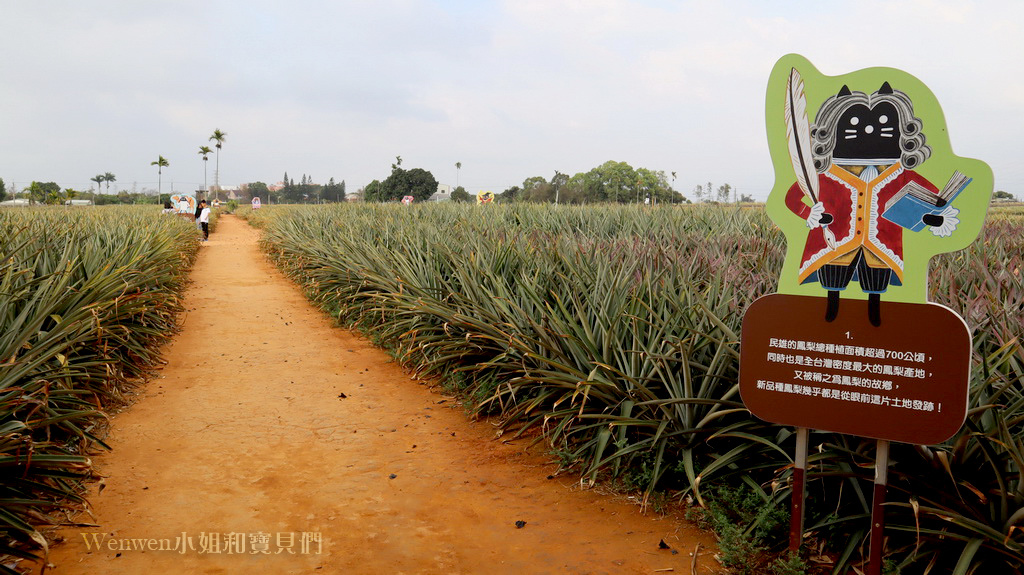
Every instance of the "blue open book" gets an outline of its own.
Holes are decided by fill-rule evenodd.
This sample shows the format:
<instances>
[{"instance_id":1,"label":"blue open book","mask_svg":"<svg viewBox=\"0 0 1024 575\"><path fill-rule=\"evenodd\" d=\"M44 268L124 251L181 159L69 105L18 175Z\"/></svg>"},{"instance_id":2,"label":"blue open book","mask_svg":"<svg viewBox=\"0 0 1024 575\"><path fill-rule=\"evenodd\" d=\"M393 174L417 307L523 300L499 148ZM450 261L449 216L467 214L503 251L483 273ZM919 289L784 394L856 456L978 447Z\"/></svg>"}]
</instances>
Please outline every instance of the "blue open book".
<instances>
[{"instance_id":1,"label":"blue open book","mask_svg":"<svg viewBox=\"0 0 1024 575\"><path fill-rule=\"evenodd\" d=\"M911 181L898 191L884 206L881 216L891 222L913 231L919 231L924 228L925 224L922 219L926 214L933 214L938 215L971 183L972 179L965 176L960 172L956 171L942 190L937 195L916 182Z\"/></svg>"}]
</instances>

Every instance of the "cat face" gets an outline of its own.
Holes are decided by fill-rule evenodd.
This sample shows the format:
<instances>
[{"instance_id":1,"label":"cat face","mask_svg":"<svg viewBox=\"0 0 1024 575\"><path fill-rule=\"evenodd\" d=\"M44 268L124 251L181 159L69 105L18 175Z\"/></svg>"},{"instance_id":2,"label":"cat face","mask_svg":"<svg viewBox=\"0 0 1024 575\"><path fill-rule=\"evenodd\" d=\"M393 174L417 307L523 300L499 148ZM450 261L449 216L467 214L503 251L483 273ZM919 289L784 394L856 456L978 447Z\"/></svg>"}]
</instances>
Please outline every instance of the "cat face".
<instances>
[{"instance_id":1,"label":"cat face","mask_svg":"<svg viewBox=\"0 0 1024 575\"><path fill-rule=\"evenodd\" d=\"M835 130L835 146L833 157L837 159L897 160L901 157L900 142L899 113L896 107L890 102L882 101L869 108L866 104L855 104L841 114Z\"/></svg>"}]
</instances>

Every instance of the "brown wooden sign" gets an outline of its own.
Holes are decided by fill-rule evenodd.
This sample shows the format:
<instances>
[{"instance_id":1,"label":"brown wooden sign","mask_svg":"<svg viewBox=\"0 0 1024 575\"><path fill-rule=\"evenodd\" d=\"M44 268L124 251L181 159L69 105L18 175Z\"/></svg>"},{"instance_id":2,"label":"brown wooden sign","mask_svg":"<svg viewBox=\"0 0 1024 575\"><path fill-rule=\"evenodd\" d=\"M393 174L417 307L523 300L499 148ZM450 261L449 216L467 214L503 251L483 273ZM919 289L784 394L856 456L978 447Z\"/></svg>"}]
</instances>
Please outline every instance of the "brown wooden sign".
<instances>
[{"instance_id":1,"label":"brown wooden sign","mask_svg":"<svg viewBox=\"0 0 1024 575\"><path fill-rule=\"evenodd\" d=\"M875 327L869 320L866 300L847 300L841 314L833 321L823 321L826 298L773 294L758 299L746 311L742 327L740 389L743 402L758 418L777 423L915 444L943 443L960 429L966 415L970 360L970 334L961 317L939 304L886 303L883 325Z\"/></svg>"}]
</instances>

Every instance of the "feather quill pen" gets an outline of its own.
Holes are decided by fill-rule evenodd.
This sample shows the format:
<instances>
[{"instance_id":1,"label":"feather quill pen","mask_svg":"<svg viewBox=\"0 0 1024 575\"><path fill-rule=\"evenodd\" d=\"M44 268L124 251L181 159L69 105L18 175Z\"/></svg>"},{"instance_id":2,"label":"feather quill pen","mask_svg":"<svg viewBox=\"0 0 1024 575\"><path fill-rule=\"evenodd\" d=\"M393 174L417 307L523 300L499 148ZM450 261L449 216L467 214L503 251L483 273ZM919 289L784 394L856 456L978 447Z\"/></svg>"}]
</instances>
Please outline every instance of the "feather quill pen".
<instances>
[{"instance_id":1,"label":"feather quill pen","mask_svg":"<svg viewBox=\"0 0 1024 575\"><path fill-rule=\"evenodd\" d=\"M785 104L785 121L789 154L798 185L802 191L814 204L818 203L819 183L811 152L810 127L807 112L807 106L802 77L794 67L787 81ZM821 225L826 242L831 249L836 249L835 235L825 225Z\"/></svg>"}]
</instances>

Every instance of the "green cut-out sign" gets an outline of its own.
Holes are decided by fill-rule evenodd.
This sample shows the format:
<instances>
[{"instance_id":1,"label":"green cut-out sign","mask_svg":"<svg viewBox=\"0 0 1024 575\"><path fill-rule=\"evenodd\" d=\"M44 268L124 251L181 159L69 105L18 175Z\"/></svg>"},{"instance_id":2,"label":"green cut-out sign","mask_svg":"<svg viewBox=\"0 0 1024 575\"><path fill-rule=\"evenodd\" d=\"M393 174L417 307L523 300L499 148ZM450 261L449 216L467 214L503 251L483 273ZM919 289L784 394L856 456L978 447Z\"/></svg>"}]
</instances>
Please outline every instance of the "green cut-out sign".
<instances>
[{"instance_id":1,"label":"green cut-out sign","mask_svg":"<svg viewBox=\"0 0 1024 575\"><path fill-rule=\"evenodd\" d=\"M781 58L770 75L766 103L766 123L776 181L767 203L767 213L787 236L787 250L777 293L762 297L746 309L742 328L739 387L743 401L754 415L771 422L912 443L939 443L958 431L966 416L971 337L964 320L947 307L927 302L927 271L932 256L965 248L979 235L992 193L992 172L984 162L953 155L943 114L933 93L912 75L890 68L870 68L835 77L824 76L802 56L790 55Z\"/></svg>"},{"instance_id":2,"label":"green cut-out sign","mask_svg":"<svg viewBox=\"0 0 1024 575\"><path fill-rule=\"evenodd\" d=\"M926 303L928 262L934 255L963 249L975 240L981 230L993 187L992 171L983 161L956 156L951 149L945 119L935 95L916 77L892 68L868 68L840 76L824 76L804 56L788 55L780 59L770 75L766 103L766 126L776 181L766 205L768 214L786 235L788 247L777 293L835 297L865 299L873 292L877 300L910 303ZM951 199L940 199L944 190Z\"/></svg>"}]
</instances>

